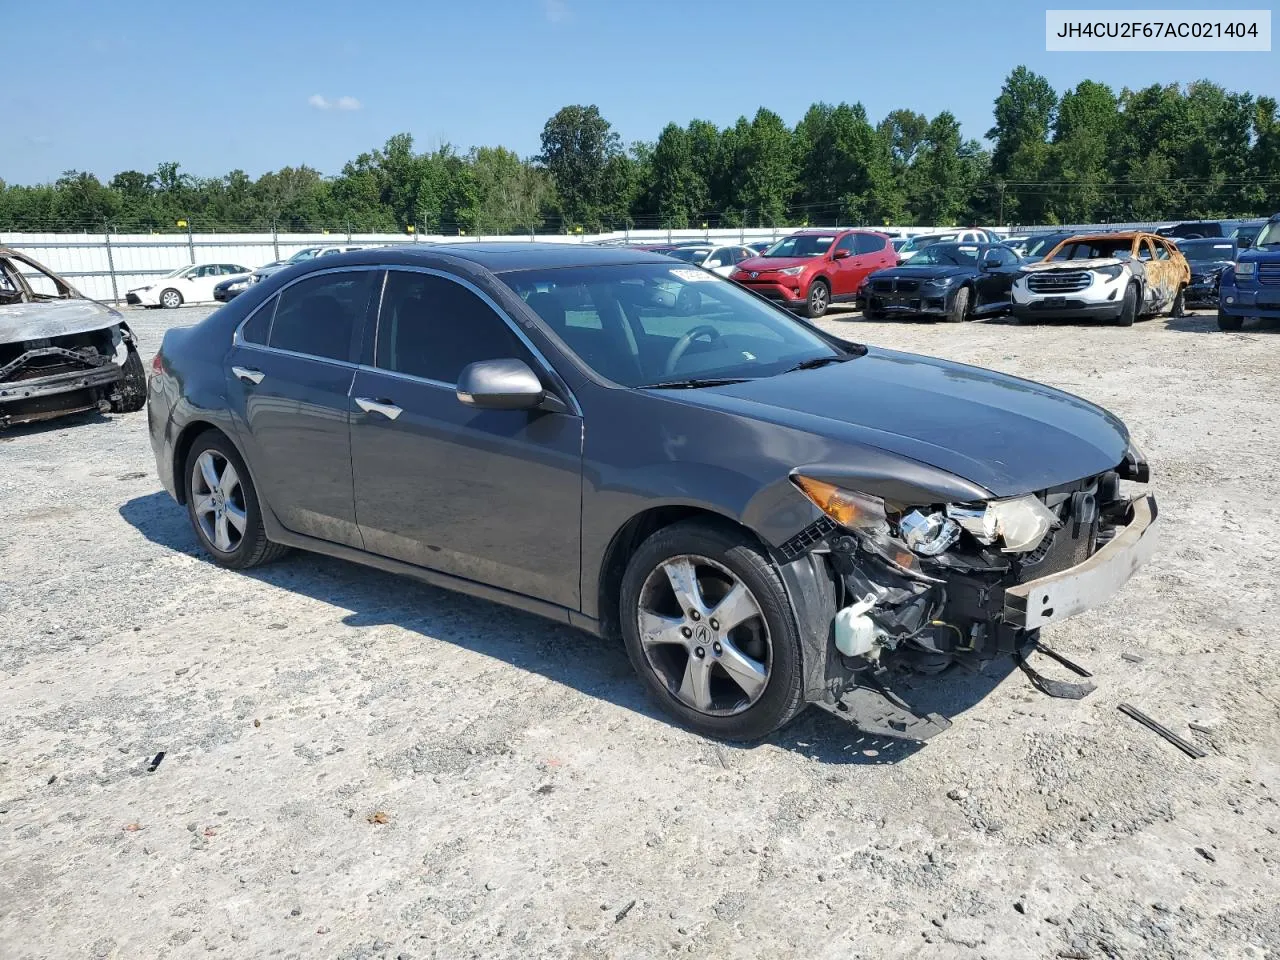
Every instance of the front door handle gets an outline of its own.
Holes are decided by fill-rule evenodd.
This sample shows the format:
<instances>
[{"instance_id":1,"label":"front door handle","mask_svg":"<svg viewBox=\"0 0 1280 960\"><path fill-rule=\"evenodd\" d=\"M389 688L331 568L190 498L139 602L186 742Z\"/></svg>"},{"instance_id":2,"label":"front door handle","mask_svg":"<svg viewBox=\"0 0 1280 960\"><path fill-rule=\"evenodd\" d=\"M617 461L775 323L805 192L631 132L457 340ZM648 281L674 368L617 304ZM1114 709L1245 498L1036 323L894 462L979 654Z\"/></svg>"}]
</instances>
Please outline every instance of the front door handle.
<instances>
[{"instance_id":1,"label":"front door handle","mask_svg":"<svg viewBox=\"0 0 1280 960\"><path fill-rule=\"evenodd\" d=\"M355 403L366 413L378 413L390 420L396 420L403 410L393 403L366 398L355 398Z\"/></svg>"},{"instance_id":2,"label":"front door handle","mask_svg":"<svg viewBox=\"0 0 1280 960\"><path fill-rule=\"evenodd\" d=\"M231 368L233 374L239 379L256 385L261 383L264 378L264 373L258 370L254 369L237 366Z\"/></svg>"}]
</instances>

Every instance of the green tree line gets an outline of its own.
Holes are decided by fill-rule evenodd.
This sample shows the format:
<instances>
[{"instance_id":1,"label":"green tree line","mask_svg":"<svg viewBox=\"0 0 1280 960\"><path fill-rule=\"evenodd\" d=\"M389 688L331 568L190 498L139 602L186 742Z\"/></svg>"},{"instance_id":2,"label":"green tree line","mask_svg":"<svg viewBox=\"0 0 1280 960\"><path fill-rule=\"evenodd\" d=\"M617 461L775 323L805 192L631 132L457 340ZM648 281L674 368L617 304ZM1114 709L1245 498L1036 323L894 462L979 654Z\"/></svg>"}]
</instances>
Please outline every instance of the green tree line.
<instances>
[{"instance_id":1,"label":"green tree line","mask_svg":"<svg viewBox=\"0 0 1280 960\"><path fill-rule=\"evenodd\" d=\"M1208 81L1118 91L1089 79L1059 94L1046 79L1020 65L1008 76L995 100L988 146L962 136L957 118L946 110L931 118L907 109L894 110L874 125L860 103L814 104L793 128L766 107L724 129L704 120L664 126L655 140L624 144L595 105L566 106L545 122L539 155L523 158L502 146L458 150L448 144L418 152L411 134L399 133L329 177L306 165L269 172L255 179L239 169L213 179L190 176L175 162L161 163L153 173L122 171L103 184L94 174L71 170L50 185L0 185L0 231L174 231L181 220L202 231L332 231L490 234L593 231L604 229L844 224L951 225L962 223L1078 223L1254 216L1280 209L1280 119L1275 98L1230 91Z\"/></svg>"}]
</instances>

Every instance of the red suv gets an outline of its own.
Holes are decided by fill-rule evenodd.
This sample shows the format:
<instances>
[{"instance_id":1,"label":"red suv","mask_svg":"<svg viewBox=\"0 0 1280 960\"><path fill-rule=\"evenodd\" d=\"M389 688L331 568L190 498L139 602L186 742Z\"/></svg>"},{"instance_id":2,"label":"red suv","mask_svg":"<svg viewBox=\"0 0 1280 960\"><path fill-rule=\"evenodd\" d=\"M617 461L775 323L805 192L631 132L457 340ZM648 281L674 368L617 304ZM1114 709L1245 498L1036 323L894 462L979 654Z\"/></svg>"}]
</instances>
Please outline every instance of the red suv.
<instances>
[{"instance_id":1,"label":"red suv","mask_svg":"<svg viewBox=\"0 0 1280 960\"><path fill-rule=\"evenodd\" d=\"M778 241L760 256L742 261L729 278L768 298L805 313L810 318L822 317L831 303L852 302L859 298L864 281L873 271L897 265L897 257L888 235L877 232L839 229L821 230L811 229L797 232Z\"/></svg>"}]
</instances>

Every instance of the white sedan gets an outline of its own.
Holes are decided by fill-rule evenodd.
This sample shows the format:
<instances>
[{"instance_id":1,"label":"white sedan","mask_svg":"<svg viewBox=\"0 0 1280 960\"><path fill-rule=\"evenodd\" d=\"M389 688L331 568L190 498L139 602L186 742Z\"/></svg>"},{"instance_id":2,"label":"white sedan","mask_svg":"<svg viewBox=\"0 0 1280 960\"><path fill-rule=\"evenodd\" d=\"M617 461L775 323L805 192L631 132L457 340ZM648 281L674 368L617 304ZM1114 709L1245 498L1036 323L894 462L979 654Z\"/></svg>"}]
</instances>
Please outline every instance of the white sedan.
<instances>
[{"instance_id":1,"label":"white sedan","mask_svg":"<svg viewBox=\"0 0 1280 960\"><path fill-rule=\"evenodd\" d=\"M238 276L248 276L252 273L251 269L237 264L219 263L215 264L200 264L179 268L145 286L129 290L126 297L127 304L151 307L175 308L183 304L210 302L214 301L214 286L227 279Z\"/></svg>"},{"instance_id":2,"label":"white sedan","mask_svg":"<svg viewBox=\"0 0 1280 960\"><path fill-rule=\"evenodd\" d=\"M756 256L755 252L743 246L737 245L716 246L710 244L705 245L677 247L663 252L668 256L686 261L714 272L727 278L741 261Z\"/></svg>"}]
</instances>

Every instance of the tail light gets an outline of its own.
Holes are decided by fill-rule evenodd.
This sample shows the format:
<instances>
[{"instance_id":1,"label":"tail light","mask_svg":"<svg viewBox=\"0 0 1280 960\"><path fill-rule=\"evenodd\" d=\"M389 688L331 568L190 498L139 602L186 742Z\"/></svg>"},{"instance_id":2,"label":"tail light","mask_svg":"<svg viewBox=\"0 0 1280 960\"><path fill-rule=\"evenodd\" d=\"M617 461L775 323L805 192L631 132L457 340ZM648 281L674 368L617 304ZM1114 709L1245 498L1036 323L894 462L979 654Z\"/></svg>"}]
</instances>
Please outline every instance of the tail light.
<instances>
[{"instance_id":1,"label":"tail light","mask_svg":"<svg viewBox=\"0 0 1280 960\"><path fill-rule=\"evenodd\" d=\"M157 353L153 359L151 366L152 375L158 375L163 373L163 363L161 354Z\"/></svg>"}]
</instances>

